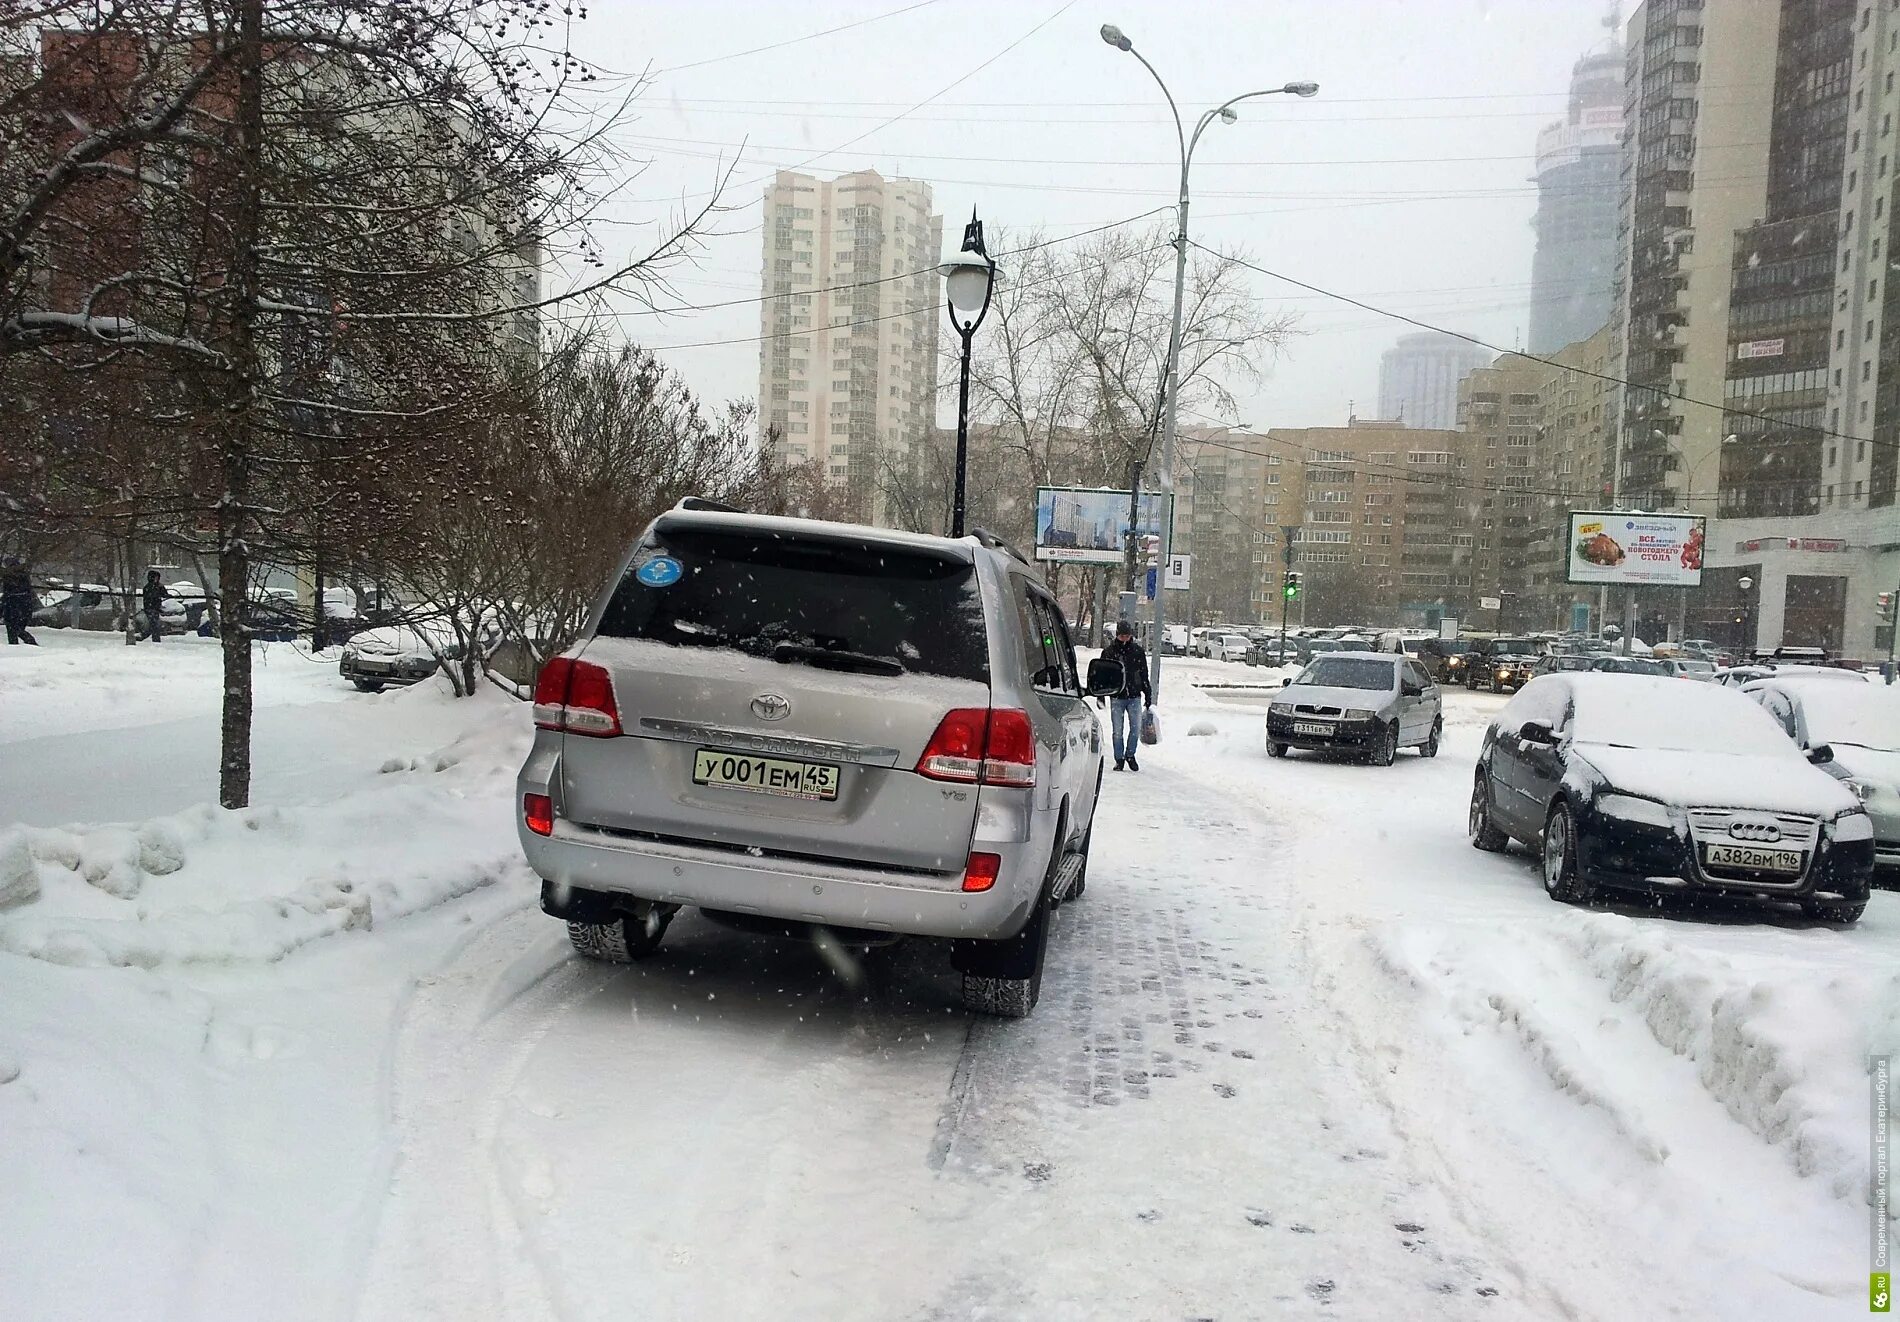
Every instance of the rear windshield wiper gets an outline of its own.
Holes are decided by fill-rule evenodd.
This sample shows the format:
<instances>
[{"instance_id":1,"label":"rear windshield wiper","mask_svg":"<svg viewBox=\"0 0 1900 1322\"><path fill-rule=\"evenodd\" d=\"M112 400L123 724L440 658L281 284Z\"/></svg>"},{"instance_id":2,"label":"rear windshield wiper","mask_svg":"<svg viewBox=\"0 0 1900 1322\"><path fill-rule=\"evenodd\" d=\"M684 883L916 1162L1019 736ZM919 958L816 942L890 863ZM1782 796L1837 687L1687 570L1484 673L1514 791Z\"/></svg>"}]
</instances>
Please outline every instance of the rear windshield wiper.
<instances>
[{"instance_id":1,"label":"rear windshield wiper","mask_svg":"<svg viewBox=\"0 0 1900 1322\"><path fill-rule=\"evenodd\" d=\"M844 650L838 650L782 641L773 647L772 658L778 662L804 661L820 667L894 676L906 673L903 665L894 658Z\"/></svg>"}]
</instances>

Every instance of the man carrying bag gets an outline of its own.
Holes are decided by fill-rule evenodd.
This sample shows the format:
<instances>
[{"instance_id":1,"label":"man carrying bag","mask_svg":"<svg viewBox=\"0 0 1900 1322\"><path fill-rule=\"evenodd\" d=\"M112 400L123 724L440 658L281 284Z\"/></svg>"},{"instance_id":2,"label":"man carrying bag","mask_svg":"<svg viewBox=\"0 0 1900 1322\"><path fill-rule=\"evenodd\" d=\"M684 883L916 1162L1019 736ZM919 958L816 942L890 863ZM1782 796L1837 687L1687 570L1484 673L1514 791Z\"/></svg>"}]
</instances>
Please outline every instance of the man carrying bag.
<instances>
[{"instance_id":1,"label":"man carrying bag","mask_svg":"<svg viewBox=\"0 0 1900 1322\"><path fill-rule=\"evenodd\" d=\"M1115 639L1103 650L1102 659L1120 662L1123 674L1121 689L1110 699L1112 736L1116 770L1140 771L1136 755L1143 730L1143 707L1153 703L1147 656L1143 648L1134 639L1133 627L1128 620L1117 622Z\"/></svg>"}]
</instances>

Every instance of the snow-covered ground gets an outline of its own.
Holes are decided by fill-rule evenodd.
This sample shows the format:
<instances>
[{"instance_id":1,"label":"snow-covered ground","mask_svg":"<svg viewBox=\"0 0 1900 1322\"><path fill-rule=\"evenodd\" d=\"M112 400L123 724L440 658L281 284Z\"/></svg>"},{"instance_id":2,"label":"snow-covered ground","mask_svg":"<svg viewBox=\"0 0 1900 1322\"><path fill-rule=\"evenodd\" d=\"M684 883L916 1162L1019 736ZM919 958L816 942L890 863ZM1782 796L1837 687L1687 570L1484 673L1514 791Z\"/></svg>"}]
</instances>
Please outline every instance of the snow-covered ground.
<instances>
[{"instance_id":1,"label":"snow-covered ground","mask_svg":"<svg viewBox=\"0 0 1900 1322\"><path fill-rule=\"evenodd\" d=\"M1480 855L1462 835L1473 755L1497 697L1451 693L1444 754L1380 769L1307 757L1268 761L1259 735L1273 672L1201 661L1168 664L1167 737L1136 774L1110 776L1086 897L1060 911L1041 1008L1024 1023L974 1021L960 1010L939 949L913 942L846 965L682 916L658 958L628 970L575 960L517 857L508 790L528 733L526 709L492 691L458 702L436 687L358 695L323 661L277 644L261 662L256 809L215 810L216 649L55 634L45 649L0 649L0 897L0 1104L0 1301L19 1318L698 1318L1833 1317L1863 1306L1867 1264L1868 1054L1900 1045L1900 894L1878 892L1859 928L1843 931L1743 913L1564 908L1547 900L1526 855Z\"/></svg>"}]
</instances>

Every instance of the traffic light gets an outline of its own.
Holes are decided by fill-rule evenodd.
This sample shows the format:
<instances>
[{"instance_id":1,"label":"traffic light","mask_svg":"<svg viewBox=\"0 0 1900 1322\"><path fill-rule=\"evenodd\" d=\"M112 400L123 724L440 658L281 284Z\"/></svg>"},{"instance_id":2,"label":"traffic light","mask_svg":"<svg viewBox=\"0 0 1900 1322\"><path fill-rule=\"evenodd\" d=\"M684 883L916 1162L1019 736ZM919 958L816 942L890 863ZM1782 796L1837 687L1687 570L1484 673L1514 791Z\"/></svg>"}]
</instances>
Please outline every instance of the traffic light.
<instances>
[{"instance_id":1,"label":"traffic light","mask_svg":"<svg viewBox=\"0 0 1900 1322\"><path fill-rule=\"evenodd\" d=\"M1882 623L1892 623L1896 617L1894 609L1896 594L1892 592L1882 592L1877 595L1879 618Z\"/></svg>"},{"instance_id":2,"label":"traffic light","mask_svg":"<svg viewBox=\"0 0 1900 1322\"><path fill-rule=\"evenodd\" d=\"M1300 573L1296 571L1287 571L1285 577L1284 596L1286 600L1291 601L1297 600L1300 595Z\"/></svg>"}]
</instances>

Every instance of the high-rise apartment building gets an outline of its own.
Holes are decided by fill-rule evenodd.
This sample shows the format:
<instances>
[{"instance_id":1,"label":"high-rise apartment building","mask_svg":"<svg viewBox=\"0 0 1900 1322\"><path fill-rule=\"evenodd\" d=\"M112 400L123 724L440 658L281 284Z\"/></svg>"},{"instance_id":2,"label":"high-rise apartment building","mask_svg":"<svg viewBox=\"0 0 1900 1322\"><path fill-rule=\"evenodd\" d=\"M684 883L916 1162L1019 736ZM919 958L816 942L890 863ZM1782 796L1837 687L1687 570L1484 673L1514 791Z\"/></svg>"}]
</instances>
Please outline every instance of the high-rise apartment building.
<instances>
[{"instance_id":1,"label":"high-rise apartment building","mask_svg":"<svg viewBox=\"0 0 1900 1322\"><path fill-rule=\"evenodd\" d=\"M941 217L933 213L930 186L919 181L886 179L874 171L860 171L829 180L782 170L767 191L764 205L760 377L760 419L772 457L784 465L818 464L827 482L843 490L854 519L887 523L888 491L907 471L914 446L928 437L934 420L938 337L942 303L936 268L942 249Z\"/></svg>"},{"instance_id":2,"label":"high-rise apartment building","mask_svg":"<svg viewBox=\"0 0 1900 1322\"><path fill-rule=\"evenodd\" d=\"M1574 65L1566 118L1546 127L1537 138L1535 181L1538 189L1528 342L1531 353L1546 354L1588 337L1607 322L1611 315L1624 100L1622 50L1612 42L1611 47L1585 56Z\"/></svg>"},{"instance_id":3,"label":"high-rise apartment building","mask_svg":"<svg viewBox=\"0 0 1900 1322\"><path fill-rule=\"evenodd\" d=\"M1284 459L1267 437L1239 428L1186 428L1178 436L1172 550L1193 556L1191 604L1196 624L1216 612L1223 622L1277 621L1277 593L1283 566L1280 518L1283 510L1294 510L1299 487L1286 481L1301 465ZM1296 514L1288 525L1301 522Z\"/></svg>"},{"instance_id":4,"label":"high-rise apartment building","mask_svg":"<svg viewBox=\"0 0 1900 1322\"><path fill-rule=\"evenodd\" d=\"M1895 462L1900 443L1900 306L1893 285L1900 170L1900 4L1893 0L1784 0L1778 37L1765 221L1737 233L1730 315L1726 431L1734 439L1722 449L1719 516L1708 537L1709 557L1695 624L1748 646L1819 645L1862 659L1884 657L1892 640L1874 598L1900 584L1900 509L1895 506Z\"/></svg>"},{"instance_id":5,"label":"high-rise apartment building","mask_svg":"<svg viewBox=\"0 0 1900 1322\"><path fill-rule=\"evenodd\" d=\"M1383 354L1380 371L1379 416L1409 427L1448 429L1455 424L1459 381L1470 371L1489 362L1492 354L1464 340L1438 332L1421 332L1403 335L1395 346Z\"/></svg>"},{"instance_id":6,"label":"high-rise apartment building","mask_svg":"<svg viewBox=\"0 0 1900 1322\"><path fill-rule=\"evenodd\" d=\"M1614 348L1627 386L1621 402L1619 497L1624 507L1713 513L1724 421L1720 408L1729 355L1727 332L1735 232L1765 215L1767 161L1780 7L1776 0L1649 0L1637 8L1626 29L1625 134L1622 158Z\"/></svg>"}]
</instances>

